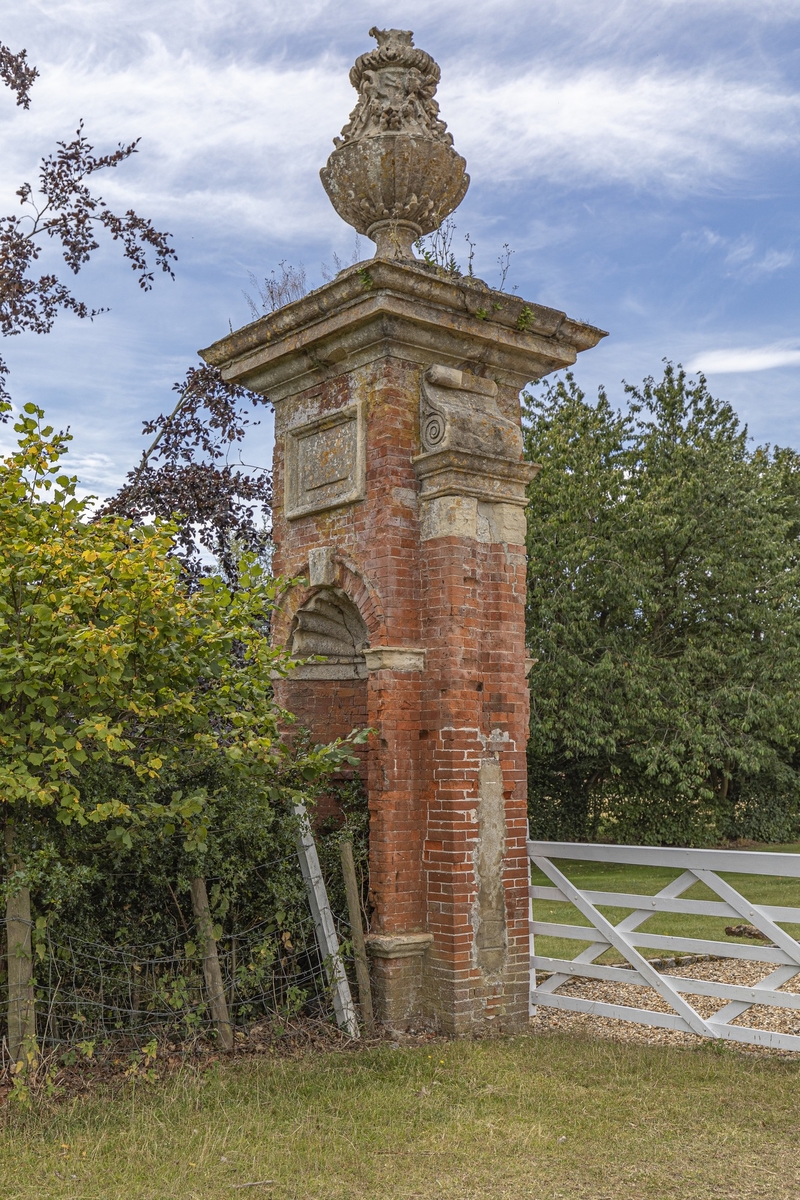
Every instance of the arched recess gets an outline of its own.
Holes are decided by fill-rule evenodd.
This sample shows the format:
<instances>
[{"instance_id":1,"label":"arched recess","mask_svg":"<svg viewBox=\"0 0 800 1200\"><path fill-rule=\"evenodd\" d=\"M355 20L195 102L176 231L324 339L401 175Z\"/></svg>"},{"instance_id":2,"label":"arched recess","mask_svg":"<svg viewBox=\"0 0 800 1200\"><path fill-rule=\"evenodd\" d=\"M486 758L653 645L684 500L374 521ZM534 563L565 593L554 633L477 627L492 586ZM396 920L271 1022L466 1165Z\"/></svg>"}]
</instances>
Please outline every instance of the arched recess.
<instances>
[{"instance_id":1,"label":"arched recess","mask_svg":"<svg viewBox=\"0 0 800 1200\"><path fill-rule=\"evenodd\" d=\"M295 617L300 608L306 607L311 599L322 591L333 591L337 597L344 597L356 610L366 627L368 644L372 646L383 645L386 640L386 622L379 596L373 583L339 552L335 552L331 560L332 576L324 581L312 581L311 589L296 582L284 591L272 615L271 632L273 643L290 649L296 624ZM289 563L285 573L289 579L312 575L308 560Z\"/></svg>"},{"instance_id":2,"label":"arched recess","mask_svg":"<svg viewBox=\"0 0 800 1200\"><path fill-rule=\"evenodd\" d=\"M323 655L325 661L305 663L292 673L292 678L326 680L367 678L364 649L369 647L369 636L366 624L357 607L344 590L334 587L320 587L295 612L289 631L288 648L293 657L300 660Z\"/></svg>"}]
</instances>

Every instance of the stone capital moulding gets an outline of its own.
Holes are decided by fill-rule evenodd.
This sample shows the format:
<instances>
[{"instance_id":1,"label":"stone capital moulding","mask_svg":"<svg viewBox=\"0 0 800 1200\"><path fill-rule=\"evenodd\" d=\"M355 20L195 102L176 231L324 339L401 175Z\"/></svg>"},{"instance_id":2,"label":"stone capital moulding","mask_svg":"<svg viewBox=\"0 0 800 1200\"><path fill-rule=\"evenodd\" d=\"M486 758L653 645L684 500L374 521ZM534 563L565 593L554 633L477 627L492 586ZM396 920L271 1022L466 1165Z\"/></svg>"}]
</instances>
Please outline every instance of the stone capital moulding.
<instances>
[{"instance_id":1,"label":"stone capital moulding","mask_svg":"<svg viewBox=\"0 0 800 1200\"><path fill-rule=\"evenodd\" d=\"M434 97L440 78L440 69L429 53L414 47L411 30L369 30L378 43L377 48L359 57L350 72L350 81L360 97L320 176L325 189L336 211L347 223L376 242L376 256L386 258L413 258L412 243L419 237L436 229L463 199L469 184L465 160L457 154Z\"/></svg>"},{"instance_id":2,"label":"stone capital moulding","mask_svg":"<svg viewBox=\"0 0 800 1200\"><path fill-rule=\"evenodd\" d=\"M365 649L364 654L367 670L371 672L382 670L393 670L403 672L423 671L425 667L426 650L424 648L379 646Z\"/></svg>"},{"instance_id":3,"label":"stone capital moulding","mask_svg":"<svg viewBox=\"0 0 800 1200\"><path fill-rule=\"evenodd\" d=\"M443 449L416 456L412 461L421 485L420 502L443 496L469 496L487 503L501 503L526 507L528 502L526 488L539 471L539 465L520 460L515 462L488 454Z\"/></svg>"},{"instance_id":4,"label":"stone capital moulding","mask_svg":"<svg viewBox=\"0 0 800 1200\"><path fill-rule=\"evenodd\" d=\"M387 959L424 955L433 943L433 935L429 933L409 933L389 935L368 934L365 940L368 953L373 957Z\"/></svg>"},{"instance_id":5,"label":"stone capital moulding","mask_svg":"<svg viewBox=\"0 0 800 1200\"><path fill-rule=\"evenodd\" d=\"M290 520L355 502L364 499L366 482L366 437L361 404L350 404L340 409L322 415L310 422L287 429L285 436L285 516Z\"/></svg>"}]
</instances>

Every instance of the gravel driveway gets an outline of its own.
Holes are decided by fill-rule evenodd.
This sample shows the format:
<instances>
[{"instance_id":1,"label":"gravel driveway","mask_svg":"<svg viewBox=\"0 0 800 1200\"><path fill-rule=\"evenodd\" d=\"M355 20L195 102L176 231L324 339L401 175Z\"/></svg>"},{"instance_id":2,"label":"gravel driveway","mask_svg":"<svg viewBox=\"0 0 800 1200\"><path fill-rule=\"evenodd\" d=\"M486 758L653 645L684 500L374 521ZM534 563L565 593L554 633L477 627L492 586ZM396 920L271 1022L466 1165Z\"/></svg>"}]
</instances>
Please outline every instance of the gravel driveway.
<instances>
[{"instance_id":1,"label":"gravel driveway","mask_svg":"<svg viewBox=\"0 0 800 1200\"><path fill-rule=\"evenodd\" d=\"M577 1031L617 1041L642 1044L665 1044L679 1046L699 1046L707 1040L693 1034L641 1025L636 1023L539 1006L537 1013L531 1020L531 1030ZM604 1002L664 1012L673 1010L652 988L576 977L562 985L556 993ZM664 974L747 986L751 986L775 970L774 964L732 959L663 966ZM731 1023L791 1034L800 1035L800 1011L766 1006L754 1006ZM683 993L700 1015L706 1019L725 1006L726 1000ZM735 1044L739 1051L800 1059L800 1053ZM797 991L800 980L796 977L775 991ZM537 980L544 977L542 973L537 973Z\"/></svg>"}]
</instances>

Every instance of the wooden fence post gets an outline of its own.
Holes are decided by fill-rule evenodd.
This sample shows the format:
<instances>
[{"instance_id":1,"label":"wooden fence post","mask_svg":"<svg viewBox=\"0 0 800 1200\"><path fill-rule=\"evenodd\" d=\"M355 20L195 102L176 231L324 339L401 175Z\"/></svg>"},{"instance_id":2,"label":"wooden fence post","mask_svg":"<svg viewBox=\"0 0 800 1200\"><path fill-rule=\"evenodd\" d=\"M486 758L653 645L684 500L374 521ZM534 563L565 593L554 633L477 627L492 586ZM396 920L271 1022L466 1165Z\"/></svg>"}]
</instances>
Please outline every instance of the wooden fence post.
<instances>
[{"instance_id":1,"label":"wooden fence post","mask_svg":"<svg viewBox=\"0 0 800 1200\"><path fill-rule=\"evenodd\" d=\"M225 1051L233 1048L233 1032L231 1026L211 916L205 880L201 877L194 877L191 882L191 893L194 916L202 947L203 969L211 1011L221 1046Z\"/></svg>"},{"instance_id":2,"label":"wooden fence post","mask_svg":"<svg viewBox=\"0 0 800 1200\"><path fill-rule=\"evenodd\" d=\"M6 899L7 962L8 972L8 1042L10 1055L14 1063L27 1060L27 1066L35 1063L37 1056L33 975L31 902L29 887L23 885ZM13 854L13 823L8 820L5 831L6 858L9 877L23 866Z\"/></svg>"},{"instance_id":3,"label":"wooden fence post","mask_svg":"<svg viewBox=\"0 0 800 1200\"><path fill-rule=\"evenodd\" d=\"M373 1011L370 979L364 935L362 926L361 907L353 855L352 843L344 839L340 845L340 850L353 945L356 974L362 1017L368 1031L373 1028Z\"/></svg>"}]
</instances>

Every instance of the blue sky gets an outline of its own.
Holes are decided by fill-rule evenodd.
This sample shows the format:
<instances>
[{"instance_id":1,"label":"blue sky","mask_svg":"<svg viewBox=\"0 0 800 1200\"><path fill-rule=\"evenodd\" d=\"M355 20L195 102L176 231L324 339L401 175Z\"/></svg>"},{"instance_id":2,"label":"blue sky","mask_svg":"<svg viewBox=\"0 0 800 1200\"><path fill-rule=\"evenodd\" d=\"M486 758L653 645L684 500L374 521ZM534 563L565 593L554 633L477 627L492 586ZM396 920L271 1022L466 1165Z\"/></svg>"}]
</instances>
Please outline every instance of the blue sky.
<instances>
[{"instance_id":1,"label":"blue sky","mask_svg":"<svg viewBox=\"0 0 800 1200\"><path fill-rule=\"evenodd\" d=\"M102 182L103 196L119 208L133 207L173 233L179 259L175 283L163 278L147 296L110 246L75 283L88 303L111 309L91 323L64 316L50 336L5 339L14 399L39 401L55 421L74 430L73 463L89 489L107 495L139 452L141 422L170 403L170 386L194 360L196 350L248 320L248 273L265 274L282 259L304 264L312 286L322 281L320 263L352 256L354 235L332 210L317 176L356 98L346 76L355 57L374 44L366 33L372 24L408 28L441 65L440 106L473 180L457 216L456 244L468 233L477 244L475 271L490 282L498 280L497 258L506 242L514 249L508 281L526 298L548 304L607 329L611 336L581 359L577 378L591 392L602 381L622 404L621 381L659 372L662 357L705 370L713 391L733 404L757 440L800 446L800 88L800 0L480 0L373 1L277 0L18 0L0 20L0 41L27 52L41 72L28 113L15 107L10 93L0 93L0 212L13 211L18 184L35 176L38 158L85 119L87 133L99 149L141 136L140 154ZM245 449L245 460L262 465L270 459L267 415Z\"/></svg>"}]
</instances>

